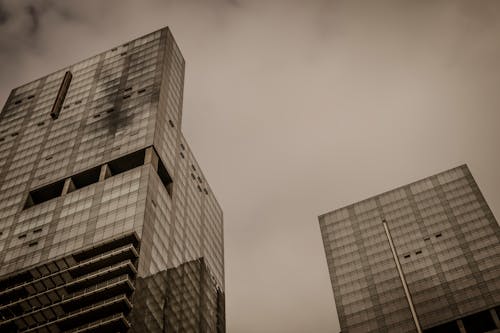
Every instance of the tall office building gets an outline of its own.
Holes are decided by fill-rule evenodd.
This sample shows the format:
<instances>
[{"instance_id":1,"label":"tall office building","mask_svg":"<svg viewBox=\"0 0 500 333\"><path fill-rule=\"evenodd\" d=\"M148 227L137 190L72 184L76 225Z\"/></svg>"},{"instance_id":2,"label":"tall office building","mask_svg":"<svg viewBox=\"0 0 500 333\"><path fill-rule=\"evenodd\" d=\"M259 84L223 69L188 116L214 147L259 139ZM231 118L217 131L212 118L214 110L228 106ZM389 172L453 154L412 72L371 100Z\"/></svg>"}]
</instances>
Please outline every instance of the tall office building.
<instances>
[{"instance_id":1,"label":"tall office building","mask_svg":"<svg viewBox=\"0 0 500 333\"><path fill-rule=\"evenodd\" d=\"M0 116L0 332L224 332L224 264L222 212L181 131L184 60L168 28L163 28L12 90Z\"/></svg>"},{"instance_id":2,"label":"tall office building","mask_svg":"<svg viewBox=\"0 0 500 333\"><path fill-rule=\"evenodd\" d=\"M500 228L466 165L458 167L320 216L319 220L342 333L365 332L432 332L453 333L500 332Z\"/></svg>"}]
</instances>

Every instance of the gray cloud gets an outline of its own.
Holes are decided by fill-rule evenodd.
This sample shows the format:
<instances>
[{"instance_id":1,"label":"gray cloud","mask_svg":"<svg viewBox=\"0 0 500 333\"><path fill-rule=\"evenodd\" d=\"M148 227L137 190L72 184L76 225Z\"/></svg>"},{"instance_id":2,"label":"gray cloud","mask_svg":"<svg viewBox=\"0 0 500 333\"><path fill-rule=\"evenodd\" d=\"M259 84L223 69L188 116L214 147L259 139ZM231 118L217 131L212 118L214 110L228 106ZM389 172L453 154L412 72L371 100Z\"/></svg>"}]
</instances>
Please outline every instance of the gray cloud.
<instances>
[{"instance_id":1,"label":"gray cloud","mask_svg":"<svg viewBox=\"0 0 500 333\"><path fill-rule=\"evenodd\" d=\"M224 210L225 222L228 332L337 332L338 326L316 215L466 162L471 169L494 213L500 214L500 158L497 150L500 98L497 91L500 84L500 3L496 1L249 1L241 0L235 5L228 0L196 1L152 1L112 0L108 1L52 1L45 6L36 6L39 16L38 32L30 37L30 17L21 9L32 2L14 1L0 7L6 18L0 28L0 59L2 66L0 93L3 101L11 88L163 26L170 26L187 62L184 101L183 130Z\"/></svg>"}]
</instances>

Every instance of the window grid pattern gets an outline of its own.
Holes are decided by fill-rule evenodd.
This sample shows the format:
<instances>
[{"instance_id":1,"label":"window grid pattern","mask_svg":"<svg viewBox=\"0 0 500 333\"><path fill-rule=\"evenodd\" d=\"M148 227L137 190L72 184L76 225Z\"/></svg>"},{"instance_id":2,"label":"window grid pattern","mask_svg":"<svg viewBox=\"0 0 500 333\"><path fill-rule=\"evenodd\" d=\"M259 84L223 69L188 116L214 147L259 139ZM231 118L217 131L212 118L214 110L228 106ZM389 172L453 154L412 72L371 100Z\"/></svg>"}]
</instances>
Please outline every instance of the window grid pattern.
<instances>
[{"instance_id":1,"label":"window grid pattern","mask_svg":"<svg viewBox=\"0 0 500 333\"><path fill-rule=\"evenodd\" d=\"M184 60L169 30L165 28L124 44L65 68L13 90L0 116L0 277L9 276L20 270L26 271L41 263L51 263L95 244L109 241L134 231L140 242L137 275L144 278L202 257L214 284L220 291L224 291L223 226L222 211L186 142L181 131ZM119 174L107 174L105 167L101 168L99 180L81 188L72 188L71 177L112 162L147 147L153 148L173 182L169 189L153 160ZM72 72L72 79L57 119L52 119L50 113L66 71ZM61 192L41 197L30 205L31 193L62 183L66 184ZM153 313L153 302L149 299L148 308ZM215 307L214 299L210 299L210 307Z\"/></svg>"},{"instance_id":2,"label":"window grid pattern","mask_svg":"<svg viewBox=\"0 0 500 333\"><path fill-rule=\"evenodd\" d=\"M336 303L342 330L353 332L416 332L409 309L381 221L387 222L421 326L426 329L495 307L500 304L500 229L467 167L464 165L321 216L320 225Z\"/></svg>"}]
</instances>

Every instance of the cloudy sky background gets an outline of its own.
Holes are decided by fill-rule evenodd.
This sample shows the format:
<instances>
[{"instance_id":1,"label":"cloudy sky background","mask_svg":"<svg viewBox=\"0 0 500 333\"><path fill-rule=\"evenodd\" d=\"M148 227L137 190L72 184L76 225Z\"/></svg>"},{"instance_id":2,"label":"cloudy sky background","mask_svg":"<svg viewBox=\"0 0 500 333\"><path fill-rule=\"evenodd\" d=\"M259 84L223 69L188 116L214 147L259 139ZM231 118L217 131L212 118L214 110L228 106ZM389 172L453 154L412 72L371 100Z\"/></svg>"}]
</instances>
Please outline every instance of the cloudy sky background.
<instances>
[{"instance_id":1,"label":"cloudy sky background","mask_svg":"<svg viewBox=\"0 0 500 333\"><path fill-rule=\"evenodd\" d=\"M12 88L164 26L170 26L186 60L183 130L225 212L225 249L228 332L338 332L338 324L317 219L318 215L464 163L468 164L495 215L500 217L500 129L500 1L327 1L323 0L283 1L246 0L48 1L0 0L0 103L4 103Z\"/></svg>"}]
</instances>

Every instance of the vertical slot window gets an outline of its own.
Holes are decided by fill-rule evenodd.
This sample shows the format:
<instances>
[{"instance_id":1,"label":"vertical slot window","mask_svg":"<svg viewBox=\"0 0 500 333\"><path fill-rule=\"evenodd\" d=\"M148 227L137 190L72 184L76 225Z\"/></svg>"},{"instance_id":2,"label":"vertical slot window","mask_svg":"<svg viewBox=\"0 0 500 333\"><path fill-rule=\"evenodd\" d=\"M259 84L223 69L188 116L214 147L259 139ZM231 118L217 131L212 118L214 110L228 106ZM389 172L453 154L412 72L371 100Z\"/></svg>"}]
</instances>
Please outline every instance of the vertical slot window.
<instances>
[{"instance_id":1,"label":"vertical slot window","mask_svg":"<svg viewBox=\"0 0 500 333\"><path fill-rule=\"evenodd\" d=\"M51 116L54 120L58 118L68 90L72 79L72 73L69 71L67 71L64 76L53 106L50 114Z\"/></svg>"}]
</instances>

